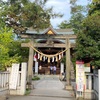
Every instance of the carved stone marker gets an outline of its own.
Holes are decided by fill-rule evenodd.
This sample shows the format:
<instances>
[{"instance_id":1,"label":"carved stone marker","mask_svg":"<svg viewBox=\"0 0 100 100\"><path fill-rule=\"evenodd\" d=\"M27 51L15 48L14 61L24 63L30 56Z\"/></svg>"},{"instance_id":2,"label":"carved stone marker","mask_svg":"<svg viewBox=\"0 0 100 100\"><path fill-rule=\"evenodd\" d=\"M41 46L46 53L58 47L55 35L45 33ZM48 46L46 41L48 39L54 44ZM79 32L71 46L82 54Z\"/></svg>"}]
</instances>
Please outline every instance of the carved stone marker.
<instances>
[{"instance_id":1,"label":"carved stone marker","mask_svg":"<svg viewBox=\"0 0 100 100\"><path fill-rule=\"evenodd\" d=\"M19 71L19 64L12 64L12 69L10 79L9 89L16 89L17 88L17 84Z\"/></svg>"}]
</instances>

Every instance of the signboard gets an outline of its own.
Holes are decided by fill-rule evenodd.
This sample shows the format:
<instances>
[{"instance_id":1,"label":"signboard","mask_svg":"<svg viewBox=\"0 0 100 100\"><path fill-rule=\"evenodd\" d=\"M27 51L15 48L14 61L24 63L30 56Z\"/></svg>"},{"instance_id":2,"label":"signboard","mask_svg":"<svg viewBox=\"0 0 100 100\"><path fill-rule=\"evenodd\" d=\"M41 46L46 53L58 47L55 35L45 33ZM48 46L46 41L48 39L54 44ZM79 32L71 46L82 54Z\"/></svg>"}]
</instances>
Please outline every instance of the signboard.
<instances>
[{"instance_id":1,"label":"signboard","mask_svg":"<svg viewBox=\"0 0 100 100\"><path fill-rule=\"evenodd\" d=\"M19 70L19 64L12 64L12 69L10 79L10 83L9 81L10 85L9 83L9 89L16 89L17 87L18 78Z\"/></svg>"},{"instance_id":2,"label":"signboard","mask_svg":"<svg viewBox=\"0 0 100 100\"><path fill-rule=\"evenodd\" d=\"M77 91L81 91L81 93L84 89L84 74L85 76L84 71L84 62L80 61L76 61L76 79Z\"/></svg>"},{"instance_id":3,"label":"signboard","mask_svg":"<svg viewBox=\"0 0 100 100\"><path fill-rule=\"evenodd\" d=\"M84 67L85 72L90 72L90 67Z\"/></svg>"}]
</instances>

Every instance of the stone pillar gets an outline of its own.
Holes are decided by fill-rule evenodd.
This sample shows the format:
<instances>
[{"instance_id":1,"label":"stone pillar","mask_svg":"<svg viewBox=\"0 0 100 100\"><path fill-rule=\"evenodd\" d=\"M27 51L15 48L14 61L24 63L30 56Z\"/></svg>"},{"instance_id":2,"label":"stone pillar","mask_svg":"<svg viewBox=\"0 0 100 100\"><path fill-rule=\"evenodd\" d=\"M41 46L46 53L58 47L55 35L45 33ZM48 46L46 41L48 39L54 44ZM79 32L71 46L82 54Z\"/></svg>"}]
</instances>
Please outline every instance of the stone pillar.
<instances>
[{"instance_id":1,"label":"stone pillar","mask_svg":"<svg viewBox=\"0 0 100 100\"><path fill-rule=\"evenodd\" d=\"M60 73L64 73L64 63L61 63L60 68Z\"/></svg>"},{"instance_id":2,"label":"stone pillar","mask_svg":"<svg viewBox=\"0 0 100 100\"><path fill-rule=\"evenodd\" d=\"M92 76L90 74L88 77L88 83L89 81L88 85L89 83L88 87L89 85L89 90L92 90Z\"/></svg>"},{"instance_id":3,"label":"stone pillar","mask_svg":"<svg viewBox=\"0 0 100 100\"><path fill-rule=\"evenodd\" d=\"M38 63L39 62L35 61L35 74L38 74Z\"/></svg>"},{"instance_id":4,"label":"stone pillar","mask_svg":"<svg viewBox=\"0 0 100 100\"><path fill-rule=\"evenodd\" d=\"M26 89L26 79L27 67L27 63L22 63L21 67L22 65L21 76L21 84L20 95L25 95Z\"/></svg>"},{"instance_id":5,"label":"stone pillar","mask_svg":"<svg viewBox=\"0 0 100 100\"><path fill-rule=\"evenodd\" d=\"M67 84L69 87L70 83L70 46L69 39L66 39L66 49L68 49L66 52L66 74Z\"/></svg>"},{"instance_id":6,"label":"stone pillar","mask_svg":"<svg viewBox=\"0 0 100 100\"><path fill-rule=\"evenodd\" d=\"M32 80L33 72L33 58L34 52L33 48L29 47L29 55L28 68L28 77L27 82L28 80L28 85L31 84ZM33 39L31 39L30 43L33 47Z\"/></svg>"}]
</instances>

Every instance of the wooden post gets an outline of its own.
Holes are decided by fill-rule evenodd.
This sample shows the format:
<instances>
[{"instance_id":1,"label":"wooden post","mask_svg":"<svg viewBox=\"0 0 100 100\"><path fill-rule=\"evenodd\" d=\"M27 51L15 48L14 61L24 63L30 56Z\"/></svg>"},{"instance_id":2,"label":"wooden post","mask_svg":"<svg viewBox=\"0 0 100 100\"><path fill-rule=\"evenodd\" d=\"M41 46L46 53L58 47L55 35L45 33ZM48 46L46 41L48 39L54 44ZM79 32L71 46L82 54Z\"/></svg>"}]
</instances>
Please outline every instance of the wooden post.
<instances>
[{"instance_id":1,"label":"wooden post","mask_svg":"<svg viewBox=\"0 0 100 100\"><path fill-rule=\"evenodd\" d=\"M33 57L34 51L30 46L29 48L29 55L28 68L28 79L27 79L29 87L31 85L33 73ZM31 39L30 43L33 47L33 39Z\"/></svg>"},{"instance_id":2,"label":"wooden post","mask_svg":"<svg viewBox=\"0 0 100 100\"><path fill-rule=\"evenodd\" d=\"M66 49L68 49L66 52L66 76L67 84L69 87L70 83L70 45L68 37L66 40Z\"/></svg>"}]
</instances>

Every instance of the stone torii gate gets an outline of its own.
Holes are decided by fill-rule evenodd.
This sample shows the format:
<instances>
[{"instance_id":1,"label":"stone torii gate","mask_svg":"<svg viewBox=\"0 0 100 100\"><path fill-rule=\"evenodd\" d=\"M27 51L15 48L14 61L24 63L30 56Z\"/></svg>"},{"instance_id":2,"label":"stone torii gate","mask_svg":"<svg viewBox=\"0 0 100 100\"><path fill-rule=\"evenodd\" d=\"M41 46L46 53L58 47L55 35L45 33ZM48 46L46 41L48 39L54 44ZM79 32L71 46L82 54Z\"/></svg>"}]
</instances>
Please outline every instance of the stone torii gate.
<instances>
[{"instance_id":1,"label":"stone torii gate","mask_svg":"<svg viewBox=\"0 0 100 100\"><path fill-rule=\"evenodd\" d=\"M30 39L30 42L28 43L22 43L21 46L24 47L29 47L29 54L28 69L28 82L31 83L31 79L33 74L33 59L34 51L32 47L31 48L30 44L34 47L52 47L59 48L57 47L69 49L67 50L66 51L66 74L67 72L66 76L67 82L67 86L70 86L70 70L71 72L70 65L70 47L74 47L75 43L74 46L71 42L70 44L70 39L76 39L76 35L72 34L38 34L30 33L26 33L24 34L20 34L20 37L24 39ZM44 39L51 40L55 39L64 40L65 42L66 43L62 43L58 44L56 43L54 44L48 45L45 43L37 43L33 42L37 39ZM51 31L51 33L54 33L54 30L50 28L48 31L48 32Z\"/></svg>"}]
</instances>

